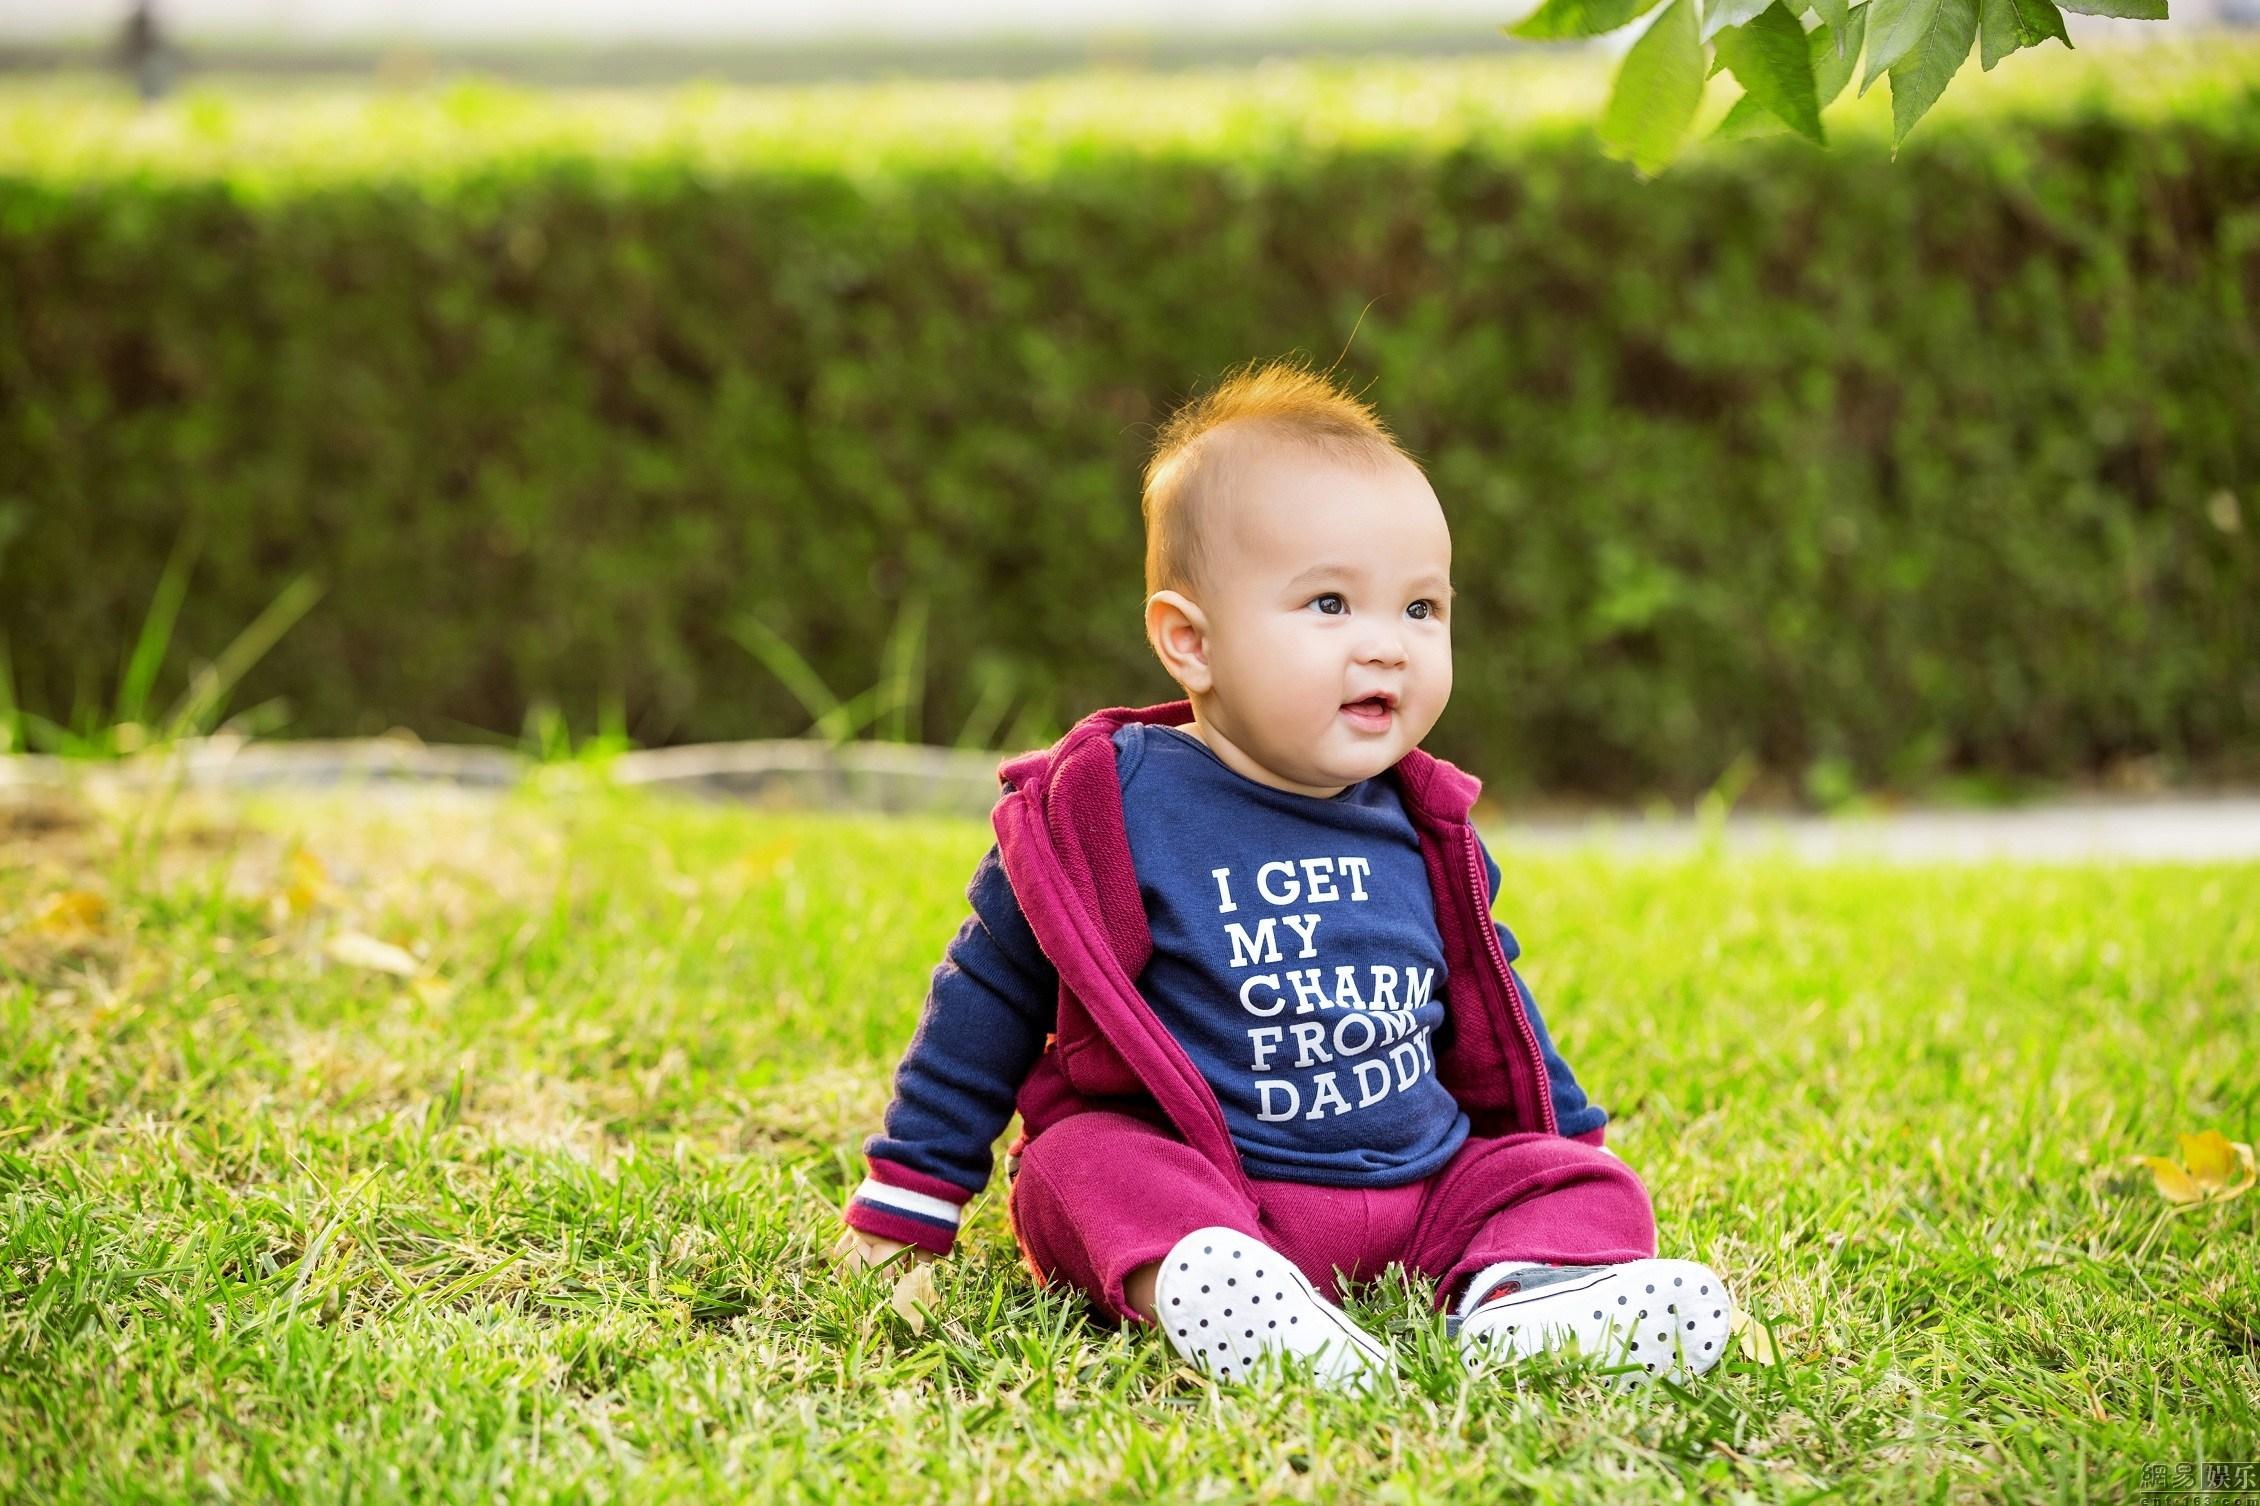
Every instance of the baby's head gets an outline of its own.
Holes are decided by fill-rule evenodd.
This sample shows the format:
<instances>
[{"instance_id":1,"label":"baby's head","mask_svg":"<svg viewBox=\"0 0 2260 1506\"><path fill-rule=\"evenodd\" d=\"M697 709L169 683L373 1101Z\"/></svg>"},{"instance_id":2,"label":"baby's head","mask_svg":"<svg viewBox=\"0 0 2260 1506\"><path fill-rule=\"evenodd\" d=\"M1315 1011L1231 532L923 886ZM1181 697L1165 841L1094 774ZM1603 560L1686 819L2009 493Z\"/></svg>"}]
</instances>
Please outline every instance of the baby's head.
<instances>
[{"instance_id":1,"label":"baby's head","mask_svg":"<svg viewBox=\"0 0 2260 1506\"><path fill-rule=\"evenodd\" d=\"M1265 784L1322 799L1390 767L1427 735L1451 695L1450 534L1440 505L1424 474L1369 406L1303 366L1274 362L1242 369L1174 412L1162 427L1145 473L1143 504L1147 529L1145 626L1150 645L1193 704L1195 732L1234 770ZM1390 703L1379 712L1354 704L1378 693Z\"/></svg>"}]
</instances>

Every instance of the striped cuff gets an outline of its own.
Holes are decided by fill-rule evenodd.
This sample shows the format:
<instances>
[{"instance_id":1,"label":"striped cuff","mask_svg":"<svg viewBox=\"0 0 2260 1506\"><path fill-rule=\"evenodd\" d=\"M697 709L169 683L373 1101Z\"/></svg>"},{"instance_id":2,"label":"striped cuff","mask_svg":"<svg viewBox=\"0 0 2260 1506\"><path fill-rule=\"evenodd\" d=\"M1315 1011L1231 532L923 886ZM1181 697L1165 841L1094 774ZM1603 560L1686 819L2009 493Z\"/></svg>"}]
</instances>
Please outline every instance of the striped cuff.
<instances>
[{"instance_id":1,"label":"striped cuff","mask_svg":"<svg viewBox=\"0 0 2260 1506\"><path fill-rule=\"evenodd\" d=\"M952 1251L967 1194L948 1183L876 1158L870 1162L871 1173L855 1191L844 1216L849 1226L862 1232L906 1243L944 1256Z\"/></svg>"}]
</instances>

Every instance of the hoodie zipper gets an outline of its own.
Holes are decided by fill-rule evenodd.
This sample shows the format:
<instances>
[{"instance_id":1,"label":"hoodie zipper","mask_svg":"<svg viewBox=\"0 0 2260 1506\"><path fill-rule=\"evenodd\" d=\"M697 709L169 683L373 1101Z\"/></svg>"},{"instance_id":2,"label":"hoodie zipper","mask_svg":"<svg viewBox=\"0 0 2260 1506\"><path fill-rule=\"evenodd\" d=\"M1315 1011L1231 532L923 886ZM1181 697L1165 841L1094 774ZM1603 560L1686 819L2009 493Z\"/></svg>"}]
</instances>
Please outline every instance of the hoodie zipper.
<instances>
[{"instance_id":1,"label":"hoodie zipper","mask_svg":"<svg viewBox=\"0 0 2260 1506\"><path fill-rule=\"evenodd\" d=\"M1218 1163L1196 1144L1192 1147L1225 1174L1235 1178L1243 1195L1252 1203L1257 1195L1231 1136L1229 1124L1214 1089L1154 1013L1128 977L1123 978L1130 1012L1146 1021L1158 1039L1164 1057L1174 1049L1183 1065L1187 1092L1197 1101L1214 1139L1229 1159ZM1039 832L1033 846L1042 854L1046 868L1044 880L1055 896L1063 892L1070 897L1061 906L1073 912L1081 904L1057 848L1051 840L1047 811L1053 791L1052 776L1057 761L1056 756L1044 769L1041 803L1025 804L1026 815ZM1109 1044L1137 1074L1142 1055L1109 1038ZM1151 1095L1165 1117L1191 1145L1193 1138L1156 1094ZM1107 950L1104 939L1093 940L1089 952L1094 963ZM1108 1038L1105 1026L1093 1018L1090 1025L1100 1038ZM1031 800L1029 793L1015 791L1025 803ZM1064 736L1058 746L1063 748L1068 740ZM1101 984L1106 981L1101 964ZM1000 842L1005 833L999 828Z\"/></svg>"},{"instance_id":2,"label":"hoodie zipper","mask_svg":"<svg viewBox=\"0 0 2260 1506\"><path fill-rule=\"evenodd\" d=\"M1537 1063L1536 1097L1540 1120L1546 1133L1558 1134L1558 1124L1551 1101L1551 1086L1546 1077L1542 1055L1529 1022L1527 1006L1508 963L1483 900L1485 879L1472 820L1463 823L1462 843L1471 880L1470 893L1475 899L1476 925L1499 978L1505 983L1514 1024L1525 1049L1525 1064Z\"/></svg>"}]
</instances>

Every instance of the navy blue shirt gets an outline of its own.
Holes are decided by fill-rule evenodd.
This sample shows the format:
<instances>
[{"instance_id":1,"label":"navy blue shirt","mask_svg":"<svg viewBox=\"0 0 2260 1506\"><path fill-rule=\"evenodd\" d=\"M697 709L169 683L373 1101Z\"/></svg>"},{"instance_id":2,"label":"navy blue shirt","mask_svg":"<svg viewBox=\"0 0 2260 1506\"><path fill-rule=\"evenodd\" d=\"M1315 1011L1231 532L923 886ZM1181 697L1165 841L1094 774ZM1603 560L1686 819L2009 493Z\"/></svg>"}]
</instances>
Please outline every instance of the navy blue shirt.
<instances>
[{"instance_id":1,"label":"navy blue shirt","mask_svg":"<svg viewBox=\"0 0 2260 1506\"><path fill-rule=\"evenodd\" d=\"M1433 1037L1445 1022L1446 966L1420 841L1392 780L1371 777L1327 799L1282 790L1240 775L1197 737L1171 726L1129 722L1114 733L1127 834L1154 945L1138 989L1214 1090L1249 1176L1330 1185L1391 1185L1425 1177L1447 1161L1468 1135L1468 1119L1434 1074Z\"/></svg>"},{"instance_id":2,"label":"navy blue shirt","mask_svg":"<svg viewBox=\"0 0 2260 1506\"><path fill-rule=\"evenodd\" d=\"M1136 985L1212 1087L1250 1176L1343 1186L1391 1186L1433 1174L1467 1138L1468 1120L1433 1071L1449 981L1418 837L1390 775L1375 776L1326 799L1276 789L1237 773L1191 733L1157 723L1126 723L1113 734L1129 842L1155 948ZM1011 1117L1015 1096L1055 1023L1058 977L1020 910L993 844L966 889L972 909L936 969L915 1036L896 1073L894 1097L866 1152L974 1191L989 1179L993 1143ZM1556 1051L1526 986L1531 1022L1546 1060L1559 1133L1581 1135L1606 1123ZM1499 936L1510 966L1520 947L1503 925ZM1494 897L1500 872L1486 849L1482 855Z\"/></svg>"}]
</instances>

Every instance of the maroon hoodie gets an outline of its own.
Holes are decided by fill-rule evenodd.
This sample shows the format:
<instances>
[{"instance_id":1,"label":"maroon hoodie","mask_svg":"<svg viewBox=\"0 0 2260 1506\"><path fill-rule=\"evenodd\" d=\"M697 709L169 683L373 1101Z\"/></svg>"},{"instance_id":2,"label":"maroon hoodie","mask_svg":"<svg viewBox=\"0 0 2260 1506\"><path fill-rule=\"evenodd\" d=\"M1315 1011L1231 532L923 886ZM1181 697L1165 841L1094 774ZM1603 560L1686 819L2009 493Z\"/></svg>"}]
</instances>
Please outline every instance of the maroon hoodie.
<instances>
[{"instance_id":1,"label":"maroon hoodie","mask_svg":"<svg viewBox=\"0 0 2260 1506\"><path fill-rule=\"evenodd\" d=\"M1153 949L1125 826L1112 733L1131 720L1183 727L1193 719L1189 699L1144 706L1106 708L1084 717L1053 746L1006 759L998 768L1004 792L991 813L1003 867L1031 930L1060 977L1056 1030L1016 1097L1024 1131L1012 1152L1067 1115L1094 1108L1130 1113L1168 1126L1253 1196L1215 1095L1190 1058L1141 997L1134 983ZM1437 1076L1469 1116L1471 1135L1558 1131L1544 1059L1521 992L1492 922L1484 863L1469 814L1480 780L1416 747L1392 767L1404 804L1420 838L1448 969L1447 1028L1436 1054ZM873 1161L871 1178L895 1191L958 1206L965 1191L892 1163ZM859 1202L849 1220L867 1232L947 1248ZM1598 1145L1605 1130L1577 1137Z\"/></svg>"}]
</instances>

